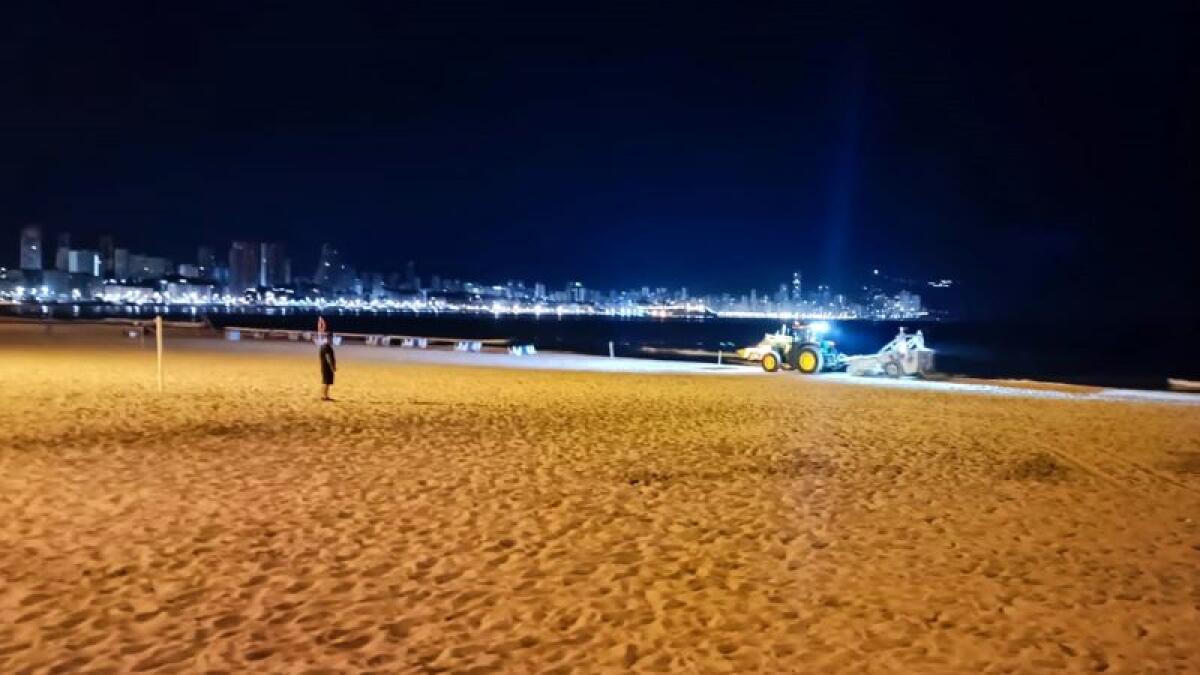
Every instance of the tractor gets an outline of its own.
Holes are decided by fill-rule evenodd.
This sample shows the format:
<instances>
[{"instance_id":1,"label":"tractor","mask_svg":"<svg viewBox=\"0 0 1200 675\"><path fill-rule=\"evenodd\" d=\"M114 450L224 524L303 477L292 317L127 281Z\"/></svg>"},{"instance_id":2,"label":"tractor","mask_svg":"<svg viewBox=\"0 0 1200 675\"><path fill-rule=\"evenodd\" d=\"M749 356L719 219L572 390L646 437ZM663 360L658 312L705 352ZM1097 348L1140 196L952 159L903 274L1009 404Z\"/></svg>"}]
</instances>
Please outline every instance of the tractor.
<instances>
[{"instance_id":1,"label":"tractor","mask_svg":"<svg viewBox=\"0 0 1200 675\"><path fill-rule=\"evenodd\" d=\"M822 339L820 335L829 329L823 321L810 324L795 322L790 327L784 324L778 332L766 334L758 345L739 350L738 355L745 360L759 361L764 371L775 372L781 369L791 369L803 374L810 374L841 369L845 366L845 357L837 350L834 341Z\"/></svg>"}]
</instances>

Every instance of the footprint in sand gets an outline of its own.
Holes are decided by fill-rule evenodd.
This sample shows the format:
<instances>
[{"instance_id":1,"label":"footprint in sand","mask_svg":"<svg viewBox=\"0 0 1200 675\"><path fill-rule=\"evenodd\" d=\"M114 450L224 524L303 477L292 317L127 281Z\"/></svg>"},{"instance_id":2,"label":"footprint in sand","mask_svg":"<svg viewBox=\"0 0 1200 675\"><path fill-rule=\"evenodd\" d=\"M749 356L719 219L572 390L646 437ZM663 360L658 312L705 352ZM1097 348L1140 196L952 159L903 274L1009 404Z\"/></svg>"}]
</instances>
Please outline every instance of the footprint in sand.
<instances>
[{"instance_id":1,"label":"footprint in sand","mask_svg":"<svg viewBox=\"0 0 1200 675\"><path fill-rule=\"evenodd\" d=\"M386 665L395 661L397 658L394 654L386 653L381 653L367 659L366 664L371 667L377 667Z\"/></svg>"},{"instance_id":2,"label":"footprint in sand","mask_svg":"<svg viewBox=\"0 0 1200 675\"><path fill-rule=\"evenodd\" d=\"M536 646L541 642L538 638L531 636L523 636L517 640L517 648L528 649Z\"/></svg>"},{"instance_id":3,"label":"footprint in sand","mask_svg":"<svg viewBox=\"0 0 1200 675\"><path fill-rule=\"evenodd\" d=\"M223 616L215 620L213 623L214 628L222 630L233 628L241 624L243 620L243 617L239 615L231 615L233 614Z\"/></svg>"},{"instance_id":4,"label":"footprint in sand","mask_svg":"<svg viewBox=\"0 0 1200 675\"><path fill-rule=\"evenodd\" d=\"M434 581L438 584L443 584L458 578L462 575L462 570L453 570L434 577Z\"/></svg>"},{"instance_id":5,"label":"footprint in sand","mask_svg":"<svg viewBox=\"0 0 1200 675\"><path fill-rule=\"evenodd\" d=\"M274 654L274 650L270 648L256 648L248 651L243 655L246 661L259 661L268 658Z\"/></svg>"},{"instance_id":6,"label":"footprint in sand","mask_svg":"<svg viewBox=\"0 0 1200 675\"><path fill-rule=\"evenodd\" d=\"M261 585L265 583L268 579L267 575L255 575L246 581L242 586L244 588L249 588Z\"/></svg>"},{"instance_id":7,"label":"footprint in sand","mask_svg":"<svg viewBox=\"0 0 1200 675\"><path fill-rule=\"evenodd\" d=\"M185 661L191 658L195 655L197 648L193 646L184 648L165 648L157 651L135 664L132 670L136 672L142 672L153 670Z\"/></svg>"},{"instance_id":8,"label":"footprint in sand","mask_svg":"<svg viewBox=\"0 0 1200 675\"><path fill-rule=\"evenodd\" d=\"M379 627L385 632L389 642L400 642L408 637L412 627L413 623L409 618L392 623L385 624Z\"/></svg>"},{"instance_id":9,"label":"footprint in sand","mask_svg":"<svg viewBox=\"0 0 1200 675\"><path fill-rule=\"evenodd\" d=\"M87 620L90 616L89 612L85 611L79 611L69 615L55 626L60 629L72 629Z\"/></svg>"},{"instance_id":10,"label":"footprint in sand","mask_svg":"<svg viewBox=\"0 0 1200 675\"><path fill-rule=\"evenodd\" d=\"M102 632L80 637L66 644L67 649L71 651L79 651L103 641L109 635L105 632Z\"/></svg>"},{"instance_id":11,"label":"footprint in sand","mask_svg":"<svg viewBox=\"0 0 1200 675\"><path fill-rule=\"evenodd\" d=\"M58 675L63 673L76 672L80 671L82 667L91 661L91 657L81 656L75 656L59 663L53 666L47 671L48 675Z\"/></svg>"},{"instance_id":12,"label":"footprint in sand","mask_svg":"<svg viewBox=\"0 0 1200 675\"><path fill-rule=\"evenodd\" d=\"M383 563L370 567L362 572L362 576L369 578L375 578L381 576L390 570L393 567L387 563Z\"/></svg>"},{"instance_id":13,"label":"footprint in sand","mask_svg":"<svg viewBox=\"0 0 1200 675\"><path fill-rule=\"evenodd\" d=\"M296 619L296 623L308 630L318 630L324 628L329 620L333 618L333 613L322 611L304 615Z\"/></svg>"},{"instance_id":14,"label":"footprint in sand","mask_svg":"<svg viewBox=\"0 0 1200 675\"><path fill-rule=\"evenodd\" d=\"M298 580L285 589L285 593L300 593L305 591L312 587L313 583L307 580Z\"/></svg>"},{"instance_id":15,"label":"footprint in sand","mask_svg":"<svg viewBox=\"0 0 1200 675\"><path fill-rule=\"evenodd\" d=\"M19 604L24 607L42 603L50 599L50 595L39 593L34 593L24 597Z\"/></svg>"},{"instance_id":16,"label":"footprint in sand","mask_svg":"<svg viewBox=\"0 0 1200 675\"><path fill-rule=\"evenodd\" d=\"M23 624L41 618L48 613L44 610L30 612L18 617L14 622L16 624Z\"/></svg>"},{"instance_id":17,"label":"footprint in sand","mask_svg":"<svg viewBox=\"0 0 1200 675\"><path fill-rule=\"evenodd\" d=\"M133 615L133 621L140 624L149 622L160 615L161 610L157 609L144 612Z\"/></svg>"},{"instance_id":18,"label":"footprint in sand","mask_svg":"<svg viewBox=\"0 0 1200 675\"><path fill-rule=\"evenodd\" d=\"M152 643L132 643L124 645L120 649L121 654L138 654L145 651L151 647Z\"/></svg>"},{"instance_id":19,"label":"footprint in sand","mask_svg":"<svg viewBox=\"0 0 1200 675\"><path fill-rule=\"evenodd\" d=\"M367 645L372 639L370 635L359 635L331 643L330 647L343 650L357 650Z\"/></svg>"},{"instance_id":20,"label":"footprint in sand","mask_svg":"<svg viewBox=\"0 0 1200 675\"><path fill-rule=\"evenodd\" d=\"M21 643L16 643L8 645L0 645L0 656L5 656L26 650L33 644L29 642L23 642Z\"/></svg>"}]
</instances>

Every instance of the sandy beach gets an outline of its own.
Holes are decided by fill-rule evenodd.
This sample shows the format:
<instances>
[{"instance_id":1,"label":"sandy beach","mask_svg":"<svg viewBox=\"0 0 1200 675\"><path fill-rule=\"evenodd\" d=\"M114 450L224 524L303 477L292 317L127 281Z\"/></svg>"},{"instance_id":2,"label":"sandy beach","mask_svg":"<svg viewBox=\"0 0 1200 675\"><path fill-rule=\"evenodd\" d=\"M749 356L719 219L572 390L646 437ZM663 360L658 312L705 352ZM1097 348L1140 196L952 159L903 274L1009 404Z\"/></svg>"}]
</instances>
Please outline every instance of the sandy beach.
<instances>
[{"instance_id":1,"label":"sandy beach","mask_svg":"<svg viewBox=\"0 0 1200 675\"><path fill-rule=\"evenodd\" d=\"M153 349L107 331L86 337L0 329L0 619L0 672L384 672L411 673L772 672L1200 672L1200 407L1189 402L1011 395L955 389L853 384L834 378L676 367L570 369L491 367L367 347L341 348L334 404L318 401L318 365L312 345L168 339L166 392L156 392Z\"/></svg>"}]
</instances>

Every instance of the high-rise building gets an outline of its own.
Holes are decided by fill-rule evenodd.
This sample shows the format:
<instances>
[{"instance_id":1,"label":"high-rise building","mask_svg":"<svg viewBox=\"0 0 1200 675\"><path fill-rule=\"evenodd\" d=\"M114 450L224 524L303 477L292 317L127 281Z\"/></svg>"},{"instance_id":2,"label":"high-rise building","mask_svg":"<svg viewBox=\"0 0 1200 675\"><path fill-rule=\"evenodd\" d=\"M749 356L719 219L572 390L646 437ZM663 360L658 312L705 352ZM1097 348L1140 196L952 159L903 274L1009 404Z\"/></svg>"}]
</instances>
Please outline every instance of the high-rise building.
<instances>
[{"instance_id":1,"label":"high-rise building","mask_svg":"<svg viewBox=\"0 0 1200 675\"><path fill-rule=\"evenodd\" d=\"M55 255L55 269L60 271L69 272L70 242L70 234L66 232L62 232L57 235L57 245Z\"/></svg>"},{"instance_id":2,"label":"high-rise building","mask_svg":"<svg viewBox=\"0 0 1200 675\"><path fill-rule=\"evenodd\" d=\"M263 242L260 246L258 273L258 285L264 287L272 287L290 284L290 267L285 256L285 249L283 243L273 242Z\"/></svg>"},{"instance_id":3,"label":"high-rise building","mask_svg":"<svg viewBox=\"0 0 1200 675\"><path fill-rule=\"evenodd\" d=\"M129 279L131 275L130 260L130 254L128 249L122 248L114 248L113 265L113 277L118 280L124 280Z\"/></svg>"},{"instance_id":4,"label":"high-rise building","mask_svg":"<svg viewBox=\"0 0 1200 675\"><path fill-rule=\"evenodd\" d=\"M34 225L28 225L22 229L20 237L20 270L42 270L42 238L41 227Z\"/></svg>"},{"instance_id":5,"label":"high-rise building","mask_svg":"<svg viewBox=\"0 0 1200 675\"><path fill-rule=\"evenodd\" d=\"M327 288L332 287L340 269L341 261L339 252L330 244L327 243L322 245L317 266L313 278L314 284L320 287Z\"/></svg>"},{"instance_id":6,"label":"high-rise building","mask_svg":"<svg viewBox=\"0 0 1200 675\"><path fill-rule=\"evenodd\" d=\"M229 284L232 294L239 295L249 289L256 288L259 284L259 272L260 254L259 247L256 242L234 241L231 246L229 256L230 280Z\"/></svg>"},{"instance_id":7,"label":"high-rise building","mask_svg":"<svg viewBox=\"0 0 1200 675\"><path fill-rule=\"evenodd\" d=\"M377 273L363 273L364 290L367 294L369 300L384 300L389 299L390 295L385 283L384 275Z\"/></svg>"},{"instance_id":8,"label":"high-rise building","mask_svg":"<svg viewBox=\"0 0 1200 675\"><path fill-rule=\"evenodd\" d=\"M170 260L162 257L141 255L132 253L127 256L128 278L135 281L156 280L174 273L175 269Z\"/></svg>"},{"instance_id":9,"label":"high-rise building","mask_svg":"<svg viewBox=\"0 0 1200 675\"><path fill-rule=\"evenodd\" d=\"M922 312L921 296L907 291L901 290L896 297L896 306L898 311L906 317L917 316Z\"/></svg>"},{"instance_id":10,"label":"high-rise building","mask_svg":"<svg viewBox=\"0 0 1200 675\"><path fill-rule=\"evenodd\" d=\"M197 257L197 272L200 278L213 279L216 275L216 270L217 264L213 248L206 246L202 246L198 248Z\"/></svg>"},{"instance_id":11,"label":"high-rise building","mask_svg":"<svg viewBox=\"0 0 1200 675\"><path fill-rule=\"evenodd\" d=\"M412 259L406 262L405 271L405 284L407 288L414 291L419 290L419 285L416 274L415 263Z\"/></svg>"},{"instance_id":12,"label":"high-rise building","mask_svg":"<svg viewBox=\"0 0 1200 675\"><path fill-rule=\"evenodd\" d=\"M360 280L356 279L354 268L345 262L336 248L329 244L323 244L317 268L314 277L314 284L320 288L338 293L361 294L355 289L361 286Z\"/></svg>"},{"instance_id":13,"label":"high-rise building","mask_svg":"<svg viewBox=\"0 0 1200 675\"><path fill-rule=\"evenodd\" d=\"M100 253L94 250L78 249L70 249L68 255L68 272L75 274L85 274L91 276L99 277L102 272L102 265Z\"/></svg>"},{"instance_id":14,"label":"high-rise building","mask_svg":"<svg viewBox=\"0 0 1200 675\"><path fill-rule=\"evenodd\" d=\"M101 258L101 267L102 275L108 277L112 277L115 269L115 245L114 238L110 235L104 235L99 238L99 251Z\"/></svg>"},{"instance_id":15,"label":"high-rise building","mask_svg":"<svg viewBox=\"0 0 1200 675\"><path fill-rule=\"evenodd\" d=\"M833 296L831 289L828 285L818 285L818 301L823 307L827 307L832 304Z\"/></svg>"},{"instance_id":16,"label":"high-rise building","mask_svg":"<svg viewBox=\"0 0 1200 675\"><path fill-rule=\"evenodd\" d=\"M802 299L802 280L800 270L793 273L791 293L791 300L794 302L800 302Z\"/></svg>"}]
</instances>

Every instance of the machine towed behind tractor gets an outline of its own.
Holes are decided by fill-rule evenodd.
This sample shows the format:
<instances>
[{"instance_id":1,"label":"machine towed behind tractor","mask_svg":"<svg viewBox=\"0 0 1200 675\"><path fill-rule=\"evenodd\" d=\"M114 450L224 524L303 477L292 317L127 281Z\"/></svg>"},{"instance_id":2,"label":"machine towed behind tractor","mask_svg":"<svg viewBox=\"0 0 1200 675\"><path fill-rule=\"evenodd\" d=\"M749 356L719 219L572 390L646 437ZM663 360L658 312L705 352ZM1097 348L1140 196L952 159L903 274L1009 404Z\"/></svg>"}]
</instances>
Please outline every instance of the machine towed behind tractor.
<instances>
[{"instance_id":1,"label":"machine towed behind tractor","mask_svg":"<svg viewBox=\"0 0 1200 675\"><path fill-rule=\"evenodd\" d=\"M897 336L890 341L874 354L845 357L846 372L851 375L884 375L894 378L910 375L925 377L934 371L934 350L926 347L922 331L918 330L913 334L906 333L904 328L900 328Z\"/></svg>"}]
</instances>

